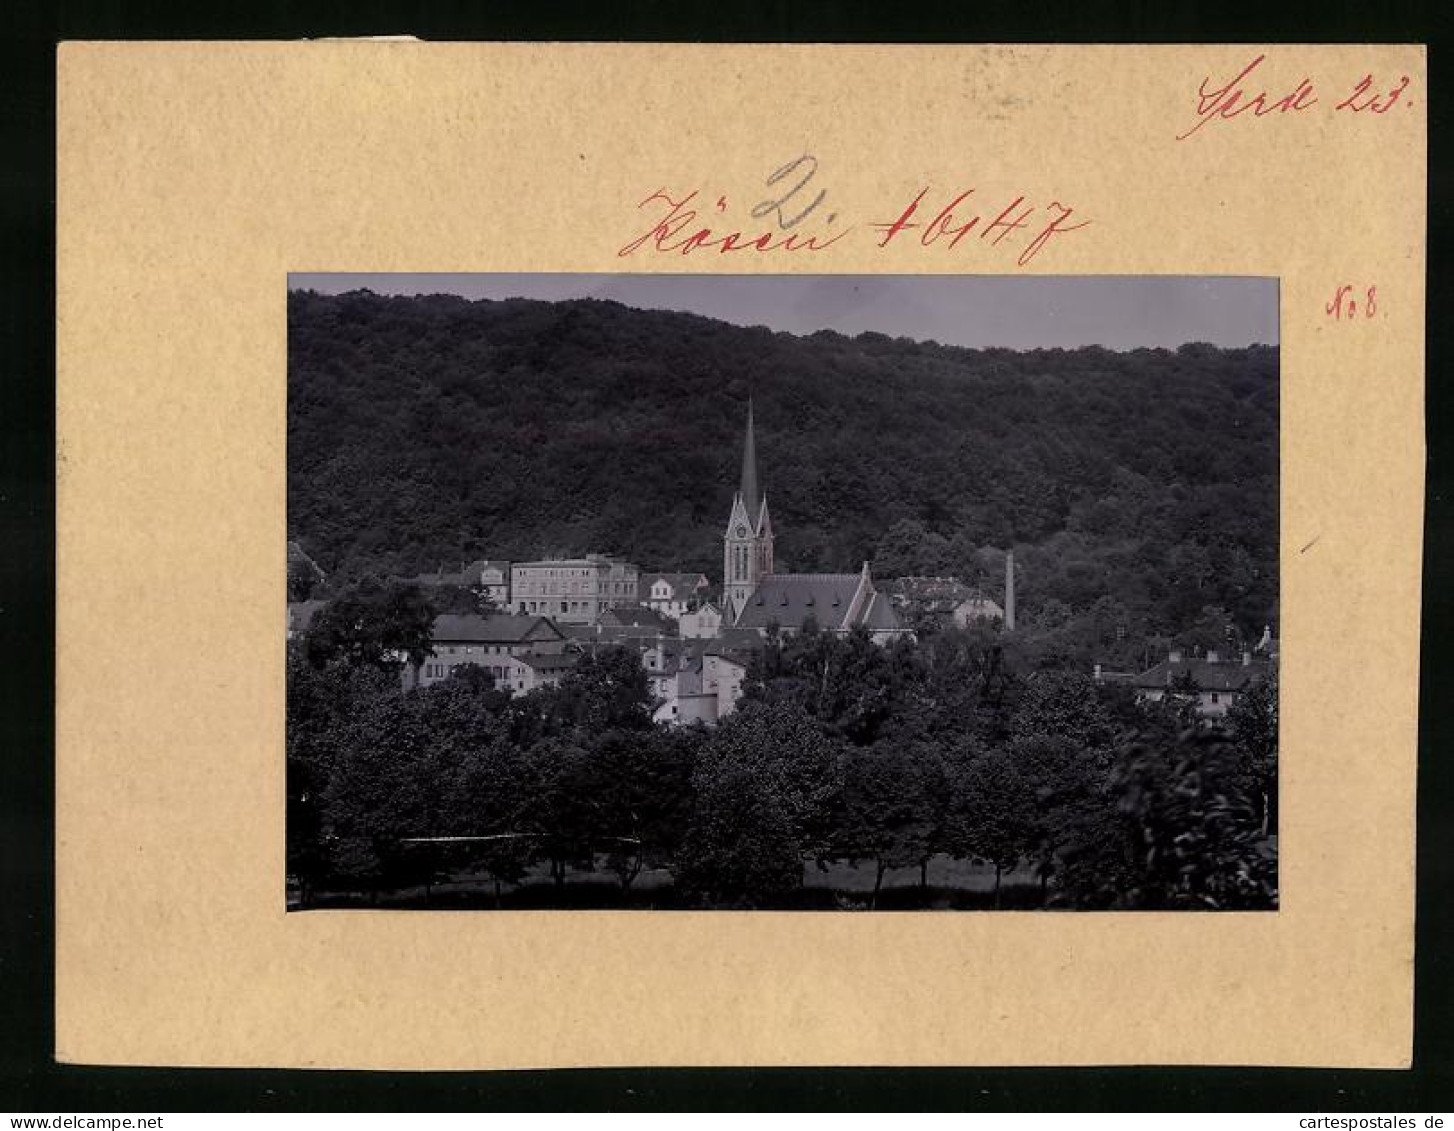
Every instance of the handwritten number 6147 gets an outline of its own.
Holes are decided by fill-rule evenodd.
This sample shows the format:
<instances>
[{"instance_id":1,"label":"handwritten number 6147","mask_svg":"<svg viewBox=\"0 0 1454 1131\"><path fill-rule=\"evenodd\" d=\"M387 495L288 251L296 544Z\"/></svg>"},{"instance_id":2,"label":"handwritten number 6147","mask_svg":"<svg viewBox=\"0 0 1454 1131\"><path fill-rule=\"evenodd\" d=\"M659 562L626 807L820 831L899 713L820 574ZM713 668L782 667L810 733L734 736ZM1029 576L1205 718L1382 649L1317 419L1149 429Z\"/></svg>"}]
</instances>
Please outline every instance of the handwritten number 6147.
<instances>
[{"instance_id":1,"label":"handwritten number 6147","mask_svg":"<svg viewBox=\"0 0 1454 1131\"><path fill-rule=\"evenodd\" d=\"M1377 312L1377 286L1366 287L1361 300L1357 297L1355 286L1345 284L1338 287L1332 300L1325 305L1325 313L1336 320L1354 319L1361 313L1364 318L1374 318Z\"/></svg>"}]
</instances>

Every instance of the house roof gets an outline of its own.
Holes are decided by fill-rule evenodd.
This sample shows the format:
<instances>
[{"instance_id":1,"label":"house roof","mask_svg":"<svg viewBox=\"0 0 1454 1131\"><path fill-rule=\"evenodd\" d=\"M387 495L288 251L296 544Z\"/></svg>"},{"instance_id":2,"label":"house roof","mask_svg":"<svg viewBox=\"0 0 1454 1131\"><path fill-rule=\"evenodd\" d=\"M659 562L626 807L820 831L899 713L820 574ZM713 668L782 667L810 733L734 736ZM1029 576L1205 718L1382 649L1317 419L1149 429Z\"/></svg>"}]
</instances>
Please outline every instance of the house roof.
<instances>
[{"instance_id":1,"label":"house roof","mask_svg":"<svg viewBox=\"0 0 1454 1131\"><path fill-rule=\"evenodd\" d=\"M557 626L565 638L585 643L632 645L653 643L658 636L676 637L675 626L669 621L664 624L618 625L599 622L595 624L565 624Z\"/></svg>"},{"instance_id":2,"label":"house roof","mask_svg":"<svg viewBox=\"0 0 1454 1131\"><path fill-rule=\"evenodd\" d=\"M598 619L600 624L609 627L621 627L650 628L654 630L664 632L673 626L673 621L655 610L641 606L619 606L606 610Z\"/></svg>"},{"instance_id":3,"label":"house roof","mask_svg":"<svg viewBox=\"0 0 1454 1131\"><path fill-rule=\"evenodd\" d=\"M286 560L288 566L299 565L308 565L320 578L325 574L310 555L305 552L297 541L288 541L286 548Z\"/></svg>"},{"instance_id":4,"label":"house roof","mask_svg":"<svg viewBox=\"0 0 1454 1131\"><path fill-rule=\"evenodd\" d=\"M700 573L682 572L671 573L659 572L640 574L638 585L640 598L643 602L650 598L651 590L658 581L665 581L671 588L671 599L683 600L693 595L708 584L706 576Z\"/></svg>"},{"instance_id":5,"label":"house roof","mask_svg":"<svg viewBox=\"0 0 1454 1131\"><path fill-rule=\"evenodd\" d=\"M980 594L977 589L954 576L906 576L894 579L884 584L883 588L895 603L927 603L956 605Z\"/></svg>"},{"instance_id":6,"label":"house roof","mask_svg":"<svg viewBox=\"0 0 1454 1131\"><path fill-rule=\"evenodd\" d=\"M539 560L513 563L513 568L576 567L637 569L634 564L622 558L611 555L591 553L581 557Z\"/></svg>"},{"instance_id":7,"label":"house roof","mask_svg":"<svg viewBox=\"0 0 1454 1131\"><path fill-rule=\"evenodd\" d=\"M766 639L758 629L743 627L731 627L724 625L716 637L703 640L706 654L747 654L760 651L766 646Z\"/></svg>"},{"instance_id":8,"label":"house roof","mask_svg":"<svg viewBox=\"0 0 1454 1131\"><path fill-rule=\"evenodd\" d=\"M502 614L485 616L473 614L443 614L435 618L431 634L434 641L456 641L502 643L518 643L528 639L564 639L564 635L554 623L545 617Z\"/></svg>"},{"instance_id":9,"label":"house roof","mask_svg":"<svg viewBox=\"0 0 1454 1131\"><path fill-rule=\"evenodd\" d=\"M963 612L967 617L1003 618L1004 612L1001 606L992 599L980 595L976 595L961 602L955 606L955 612Z\"/></svg>"},{"instance_id":10,"label":"house roof","mask_svg":"<svg viewBox=\"0 0 1454 1131\"><path fill-rule=\"evenodd\" d=\"M1135 687L1150 690L1164 690L1190 675L1199 691L1240 691L1263 677L1267 665L1259 663L1245 664L1239 662L1195 660L1162 661L1133 679Z\"/></svg>"},{"instance_id":11,"label":"house roof","mask_svg":"<svg viewBox=\"0 0 1454 1131\"><path fill-rule=\"evenodd\" d=\"M840 629L862 579L861 573L845 574L774 574L763 577L753 595L749 598L736 622L736 627L765 628L772 624L797 630L811 617L824 629Z\"/></svg>"}]
</instances>

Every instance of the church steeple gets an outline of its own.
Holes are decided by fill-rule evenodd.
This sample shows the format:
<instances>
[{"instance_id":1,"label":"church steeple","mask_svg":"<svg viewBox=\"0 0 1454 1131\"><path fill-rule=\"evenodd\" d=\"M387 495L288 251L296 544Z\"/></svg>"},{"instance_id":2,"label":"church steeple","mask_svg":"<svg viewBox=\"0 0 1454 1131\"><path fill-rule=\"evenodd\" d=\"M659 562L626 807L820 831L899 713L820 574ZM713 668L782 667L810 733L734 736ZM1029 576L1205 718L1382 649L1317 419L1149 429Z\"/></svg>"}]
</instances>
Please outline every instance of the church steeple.
<instances>
[{"instance_id":1,"label":"church steeple","mask_svg":"<svg viewBox=\"0 0 1454 1131\"><path fill-rule=\"evenodd\" d=\"M724 540L723 594L725 611L731 623L735 621L756 589L761 578L773 573L773 534L766 499L759 489L756 455L753 404L749 398L740 483L734 499Z\"/></svg>"},{"instance_id":2,"label":"church steeple","mask_svg":"<svg viewBox=\"0 0 1454 1131\"><path fill-rule=\"evenodd\" d=\"M752 401L749 396L746 427L746 435L744 447L739 492L748 515L756 523L760 506L757 471Z\"/></svg>"}]
</instances>

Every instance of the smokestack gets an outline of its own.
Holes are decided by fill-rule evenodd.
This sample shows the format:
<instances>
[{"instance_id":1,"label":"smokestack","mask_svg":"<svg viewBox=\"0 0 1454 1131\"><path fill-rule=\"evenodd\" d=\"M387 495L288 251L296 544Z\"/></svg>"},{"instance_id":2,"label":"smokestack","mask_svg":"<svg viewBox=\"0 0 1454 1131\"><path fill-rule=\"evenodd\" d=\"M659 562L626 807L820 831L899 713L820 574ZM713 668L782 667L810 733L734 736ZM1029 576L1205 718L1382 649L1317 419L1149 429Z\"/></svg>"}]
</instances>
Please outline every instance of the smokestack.
<instances>
[{"instance_id":1,"label":"smokestack","mask_svg":"<svg viewBox=\"0 0 1454 1131\"><path fill-rule=\"evenodd\" d=\"M1007 551L1006 559L1005 598L1004 624L1007 631L1015 631L1015 576L1013 550Z\"/></svg>"}]
</instances>

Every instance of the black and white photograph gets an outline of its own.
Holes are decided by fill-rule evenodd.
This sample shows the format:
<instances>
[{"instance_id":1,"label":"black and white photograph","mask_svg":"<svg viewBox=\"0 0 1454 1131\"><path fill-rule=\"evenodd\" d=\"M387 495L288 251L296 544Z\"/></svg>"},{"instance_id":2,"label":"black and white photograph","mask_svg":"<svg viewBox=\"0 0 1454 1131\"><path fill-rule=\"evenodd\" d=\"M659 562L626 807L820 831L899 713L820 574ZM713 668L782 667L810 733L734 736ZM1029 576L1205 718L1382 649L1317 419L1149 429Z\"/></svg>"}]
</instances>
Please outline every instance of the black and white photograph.
<instances>
[{"instance_id":1,"label":"black and white photograph","mask_svg":"<svg viewBox=\"0 0 1454 1131\"><path fill-rule=\"evenodd\" d=\"M287 822L286 905L289 910L1272 911L1278 907L1279 313L1276 278L1188 276L293 274L287 281Z\"/></svg>"}]
</instances>

